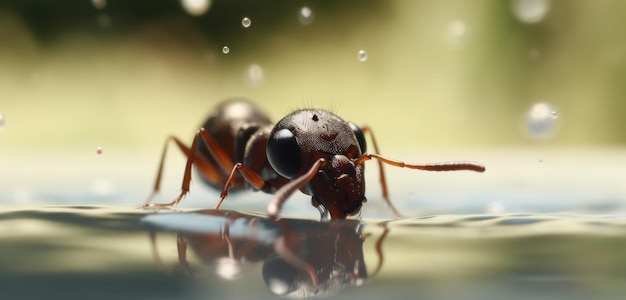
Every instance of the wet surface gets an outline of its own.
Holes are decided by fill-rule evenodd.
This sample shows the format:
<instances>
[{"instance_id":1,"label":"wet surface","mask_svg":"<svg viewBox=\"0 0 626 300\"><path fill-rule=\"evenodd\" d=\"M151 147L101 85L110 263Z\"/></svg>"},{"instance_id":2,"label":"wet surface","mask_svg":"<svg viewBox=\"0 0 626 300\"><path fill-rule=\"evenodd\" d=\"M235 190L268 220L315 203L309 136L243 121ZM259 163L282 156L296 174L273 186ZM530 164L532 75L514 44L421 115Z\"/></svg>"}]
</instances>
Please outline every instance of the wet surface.
<instances>
[{"instance_id":1,"label":"wet surface","mask_svg":"<svg viewBox=\"0 0 626 300\"><path fill-rule=\"evenodd\" d=\"M355 299L405 298L436 299L462 298L467 299L621 299L626 290L622 283L626 278L626 257L622 254L626 243L626 215L535 214L435 215L384 222L379 220L321 222L293 219L269 220L260 215L228 211L194 210L154 212L131 208L91 206L59 206L27 209L4 210L0 215L0 284L4 299L56 299L79 298L102 299L218 299L274 299L282 295Z\"/></svg>"}]
</instances>

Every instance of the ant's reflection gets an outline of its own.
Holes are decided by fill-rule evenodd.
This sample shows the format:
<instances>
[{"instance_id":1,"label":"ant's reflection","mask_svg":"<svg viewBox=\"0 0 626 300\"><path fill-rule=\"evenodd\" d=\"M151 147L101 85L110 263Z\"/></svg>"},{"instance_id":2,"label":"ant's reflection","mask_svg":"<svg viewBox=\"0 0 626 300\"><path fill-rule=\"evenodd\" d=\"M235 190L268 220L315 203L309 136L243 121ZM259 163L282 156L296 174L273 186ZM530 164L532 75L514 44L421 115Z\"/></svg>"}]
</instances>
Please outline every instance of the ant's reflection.
<instances>
[{"instance_id":1,"label":"ant's reflection","mask_svg":"<svg viewBox=\"0 0 626 300\"><path fill-rule=\"evenodd\" d=\"M378 264L369 276L364 262L363 245L369 234L362 234L362 224L355 220L333 220L328 222L288 219L272 220L256 216L221 210L208 210L188 214L157 214L144 217L143 222L160 230L174 230L178 232L177 243L179 263L187 274L191 274L192 270L187 260L187 249L191 248L203 264L216 266L214 271L223 278L232 280L239 277L242 264L259 262L263 263L262 276L269 289L275 294L292 297L328 296L348 286L359 286L377 274L383 264L382 243L389 231L383 226L383 233L377 238L375 246ZM156 249L156 236L153 231L151 237L155 262L162 266L161 260Z\"/></svg>"}]
</instances>

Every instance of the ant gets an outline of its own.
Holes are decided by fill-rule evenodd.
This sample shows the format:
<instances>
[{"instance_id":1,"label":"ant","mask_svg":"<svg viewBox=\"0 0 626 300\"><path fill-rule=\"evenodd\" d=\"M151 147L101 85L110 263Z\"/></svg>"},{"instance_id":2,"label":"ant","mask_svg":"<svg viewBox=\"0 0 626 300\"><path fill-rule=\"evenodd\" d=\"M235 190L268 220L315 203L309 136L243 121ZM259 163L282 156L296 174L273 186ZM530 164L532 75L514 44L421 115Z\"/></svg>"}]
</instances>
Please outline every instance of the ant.
<instances>
[{"instance_id":1,"label":"ant","mask_svg":"<svg viewBox=\"0 0 626 300\"><path fill-rule=\"evenodd\" d=\"M365 199L364 161L374 159L378 161L383 198L397 217L401 215L389 199L383 163L398 167L430 171L450 171L465 170L484 172L485 166L472 162L452 162L421 164L410 164L381 156L371 129L366 126L360 127L351 122L347 122L329 111L318 109L301 109L290 113L274 125L260 109L246 100L232 99L219 105L195 135L190 148L173 135L167 138L161 158L153 191L143 207L171 207L177 205L189 191L192 165L196 166L200 176L207 184L222 190L215 209L219 209L230 190L250 188L274 194L267 207L268 218L276 219L283 204L296 189L312 197L312 203L320 212L322 219L341 219L359 214ZM172 140L187 157L181 192L172 202L164 204L149 203L159 190L167 146ZM367 153L365 133L370 135L375 153Z\"/></svg>"}]
</instances>

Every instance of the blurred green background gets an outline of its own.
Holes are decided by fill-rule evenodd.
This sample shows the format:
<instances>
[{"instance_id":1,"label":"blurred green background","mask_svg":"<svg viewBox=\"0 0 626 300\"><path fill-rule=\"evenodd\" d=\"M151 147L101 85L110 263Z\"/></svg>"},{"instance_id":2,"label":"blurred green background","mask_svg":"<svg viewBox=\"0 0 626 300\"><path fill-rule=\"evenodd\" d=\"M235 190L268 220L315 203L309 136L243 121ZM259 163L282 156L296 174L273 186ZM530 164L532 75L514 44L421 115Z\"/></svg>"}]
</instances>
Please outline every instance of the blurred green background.
<instances>
[{"instance_id":1,"label":"blurred green background","mask_svg":"<svg viewBox=\"0 0 626 300\"><path fill-rule=\"evenodd\" d=\"M97 0L31 1L6 0L0 3L0 171L0 198L3 203L33 204L40 203L65 204L85 203L137 205L146 198L152 186L163 143L171 133L188 143L217 103L231 97L246 97L256 102L276 121L297 107L330 108L345 119L373 128L384 156L415 163L454 160L475 160L488 167L485 174L462 172L438 175L386 167L394 202L402 208L431 209L435 212L488 212L493 202L504 211L557 211L601 206L610 210L626 207L626 190L622 183L626 134L624 128L626 59L626 2L619 0L578 1L558 0L387 1L285 0L268 1L184 0L154 1ZM182 154L174 150L168 154L159 202L169 201L178 194L184 163ZM183 206L211 207L215 195L197 184ZM375 168L369 168L370 213L388 210L375 208L380 189ZM265 202L259 192L241 207L263 212ZM308 199L289 201L310 208ZM251 20L249 28L241 24L245 17Z\"/></svg>"},{"instance_id":2,"label":"blurred green background","mask_svg":"<svg viewBox=\"0 0 626 300\"><path fill-rule=\"evenodd\" d=\"M38 1L7 0L0 2L0 113L4 116L0 145L5 150L91 147L141 149L157 152L167 134L175 134L188 142L217 102L230 97L247 97L260 104L275 121L295 108L312 106L332 109L345 119L372 126L383 148L417 149L421 147L535 145L537 139L528 134L526 116L534 103L546 102L554 109L553 126L543 144L573 146L598 145L623 145L626 140L625 122L626 68L625 0L572 1L566 0L352 1L321 0L233 1L152 1L90 0ZM302 7L310 8L312 19L300 16ZM195 12L188 7L195 2L207 6ZM363 49L368 58L361 62L356 55ZM250 17L251 27L243 28L241 20ZM222 52L224 46L230 47L228 55Z\"/></svg>"}]
</instances>

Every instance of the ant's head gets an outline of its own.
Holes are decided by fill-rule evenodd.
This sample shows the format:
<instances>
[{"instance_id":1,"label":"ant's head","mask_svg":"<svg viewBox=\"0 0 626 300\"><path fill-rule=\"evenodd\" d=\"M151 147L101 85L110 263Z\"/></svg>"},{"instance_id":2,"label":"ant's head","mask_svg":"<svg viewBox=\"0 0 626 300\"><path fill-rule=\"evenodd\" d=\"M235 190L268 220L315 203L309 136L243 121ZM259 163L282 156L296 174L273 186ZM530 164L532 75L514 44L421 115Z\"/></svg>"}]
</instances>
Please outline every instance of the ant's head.
<instances>
[{"instance_id":1,"label":"ant's head","mask_svg":"<svg viewBox=\"0 0 626 300\"><path fill-rule=\"evenodd\" d=\"M277 123L270 134L267 144L267 157L273 169L282 176L290 179L294 179L307 173L313 166L316 161L323 159L327 162L318 170L316 175L308 182L302 191L313 196L313 202L323 213L328 212L332 218L342 218L358 214L365 199L365 191L364 168L363 164L353 164L366 150L365 138L360 128L354 124L343 120L330 112L323 110L306 109L296 111L288 115Z\"/></svg>"}]
</instances>

